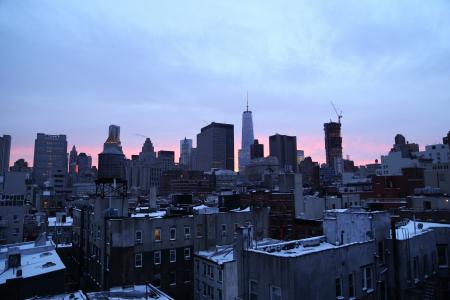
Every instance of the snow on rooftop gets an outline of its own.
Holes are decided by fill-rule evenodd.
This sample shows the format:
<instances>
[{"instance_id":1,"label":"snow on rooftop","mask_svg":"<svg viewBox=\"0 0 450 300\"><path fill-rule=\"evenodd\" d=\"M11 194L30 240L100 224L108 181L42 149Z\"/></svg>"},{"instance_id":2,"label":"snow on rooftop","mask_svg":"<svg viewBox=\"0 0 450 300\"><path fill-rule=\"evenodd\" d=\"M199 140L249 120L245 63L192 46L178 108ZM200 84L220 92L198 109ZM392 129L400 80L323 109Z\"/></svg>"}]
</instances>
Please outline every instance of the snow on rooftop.
<instances>
[{"instance_id":1,"label":"snow on rooftop","mask_svg":"<svg viewBox=\"0 0 450 300\"><path fill-rule=\"evenodd\" d=\"M232 245L228 245L224 246L216 246L213 250L209 250L199 251L196 254L201 257L212 261L220 265L224 263L229 262L234 260L233 247Z\"/></svg>"},{"instance_id":2,"label":"snow on rooftop","mask_svg":"<svg viewBox=\"0 0 450 300\"><path fill-rule=\"evenodd\" d=\"M326 250L338 248L347 246L352 244L335 245L325 242L325 236L320 236L298 240L290 241L281 241L277 243L267 244L269 245L259 244L254 248L248 250L253 252L262 253L275 256L286 257L296 257Z\"/></svg>"},{"instance_id":3,"label":"snow on rooftop","mask_svg":"<svg viewBox=\"0 0 450 300\"><path fill-rule=\"evenodd\" d=\"M7 279L16 278L18 269L22 271L22 277L27 278L44 274L65 269L65 267L60 258L56 252L54 243L50 240L46 240L44 245L35 246L35 242L30 242L6 245L0 249L0 269L0 280L0 284L4 284ZM17 268L10 268L6 269L9 253L20 253L21 257L21 265Z\"/></svg>"},{"instance_id":4,"label":"snow on rooftop","mask_svg":"<svg viewBox=\"0 0 450 300\"><path fill-rule=\"evenodd\" d=\"M68 216L66 217L66 222L57 222L57 218L55 217L48 217L48 226L52 227L57 226L72 226L73 224L73 218Z\"/></svg>"},{"instance_id":5,"label":"snow on rooftop","mask_svg":"<svg viewBox=\"0 0 450 300\"><path fill-rule=\"evenodd\" d=\"M27 300L30 300L77 300L86 300L88 299L84 293L80 290L74 292L56 295L50 296L44 296L34 297Z\"/></svg>"},{"instance_id":6,"label":"snow on rooftop","mask_svg":"<svg viewBox=\"0 0 450 300\"><path fill-rule=\"evenodd\" d=\"M396 230L396 238L399 240L405 240L413 237L419 235L423 234L430 231L434 228L450 228L450 224L435 223L414 221L408 220L408 222L402 226L398 227Z\"/></svg>"},{"instance_id":7,"label":"snow on rooftop","mask_svg":"<svg viewBox=\"0 0 450 300\"><path fill-rule=\"evenodd\" d=\"M244 209L236 208L238 209L229 210L232 212L248 212L252 211L250 209L250 207L248 207Z\"/></svg>"},{"instance_id":8,"label":"snow on rooftop","mask_svg":"<svg viewBox=\"0 0 450 300\"><path fill-rule=\"evenodd\" d=\"M165 216L166 215L166 211L155 211L157 212L141 213L137 213L131 214L131 217L136 218L146 218L144 217L153 218L161 218Z\"/></svg>"},{"instance_id":9,"label":"snow on rooftop","mask_svg":"<svg viewBox=\"0 0 450 300\"><path fill-rule=\"evenodd\" d=\"M91 300L121 300L125 299L142 300L148 299L147 300L155 299L160 300L174 300L169 296L153 286L149 284L147 285L138 285L123 287L116 287L112 288L108 291L97 292L87 293L88 298Z\"/></svg>"}]
</instances>

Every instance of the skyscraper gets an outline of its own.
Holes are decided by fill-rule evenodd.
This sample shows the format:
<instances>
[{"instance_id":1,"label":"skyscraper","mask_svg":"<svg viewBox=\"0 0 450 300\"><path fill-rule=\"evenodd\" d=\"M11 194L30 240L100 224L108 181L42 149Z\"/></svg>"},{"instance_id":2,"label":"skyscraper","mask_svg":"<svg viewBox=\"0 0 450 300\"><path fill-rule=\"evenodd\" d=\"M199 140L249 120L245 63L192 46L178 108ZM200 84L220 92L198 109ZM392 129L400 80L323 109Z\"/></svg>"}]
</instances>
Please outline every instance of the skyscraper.
<instances>
[{"instance_id":1,"label":"skyscraper","mask_svg":"<svg viewBox=\"0 0 450 300\"><path fill-rule=\"evenodd\" d=\"M3 135L3 137L0 137L0 176L4 176L8 171L9 167L10 156L11 140L11 136L9 135Z\"/></svg>"},{"instance_id":2,"label":"skyscraper","mask_svg":"<svg viewBox=\"0 0 450 300\"><path fill-rule=\"evenodd\" d=\"M75 174L77 171L77 164L78 154L75 145L73 145L72 149L69 154L69 174Z\"/></svg>"},{"instance_id":3,"label":"skyscraper","mask_svg":"<svg viewBox=\"0 0 450 300\"><path fill-rule=\"evenodd\" d=\"M99 154L98 165L98 178L101 179L124 179L125 175L124 168L124 160L125 158L122 150L120 138L120 127L115 125L109 125L109 134L107 139L104 144L103 152Z\"/></svg>"},{"instance_id":4,"label":"skyscraper","mask_svg":"<svg viewBox=\"0 0 450 300\"><path fill-rule=\"evenodd\" d=\"M287 171L297 172L297 145L296 136L290 136L284 135L276 134L269 137L269 141L270 155L271 156L277 157L281 168Z\"/></svg>"},{"instance_id":5,"label":"skyscraper","mask_svg":"<svg viewBox=\"0 0 450 300\"><path fill-rule=\"evenodd\" d=\"M180 156L179 163L182 168L191 169L192 145L192 139L187 139L186 136L184 140L180 140Z\"/></svg>"},{"instance_id":6,"label":"skyscraper","mask_svg":"<svg viewBox=\"0 0 450 300\"><path fill-rule=\"evenodd\" d=\"M250 159L260 158L264 157L264 145L259 143L258 139L255 139L253 144L250 147Z\"/></svg>"},{"instance_id":7,"label":"skyscraper","mask_svg":"<svg viewBox=\"0 0 450 300\"><path fill-rule=\"evenodd\" d=\"M326 159L326 163L329 167L333 169L335 174L342 174L343 170L343 162L341 128L341 123L331 122L324 124L325 139Z\"/></svg>"},{"instance_id":8,"label":"skyscraper","mask_svg":"<svg viewBox=\"0 0 450 300\"><path fill-rule=\"evenodd\" d=\"M200 170L207 171L213 168L229 169L234 171L234 125L218 123L213 122L209 125L201 129L201 131L197 136L197 154L198 169Z\"/></svg>"},{"instance_id":9,"label":"skyscraper","mask_svg":"<svg viewBox=\"0 0 450 300\"><path fill-rule=\"evenodd\" d=\"M38 133L35 142L34 153L33 176L37 184L41 185L44 182L51 179L54 175L58 174L58 176L66 175L68 168L68 159L66 135L49 135L41 133Z\"/></svg>"},{"instance_id":10,"label":"skyscraper","mask_svg":"<svg viewBox=\"0 0 450 300\"><path fill-rule=\"evenodd\" d=\"M238 153L239 165L239 170L242 171L249 162L251 155L250 151L250 147L253 143L254 139L253 126L252 116L252 112L248 110L248 99L247 101L247 106L246 111L243 112L242 119L242 131L241 148Z\"/></svg>"}]
</instances>

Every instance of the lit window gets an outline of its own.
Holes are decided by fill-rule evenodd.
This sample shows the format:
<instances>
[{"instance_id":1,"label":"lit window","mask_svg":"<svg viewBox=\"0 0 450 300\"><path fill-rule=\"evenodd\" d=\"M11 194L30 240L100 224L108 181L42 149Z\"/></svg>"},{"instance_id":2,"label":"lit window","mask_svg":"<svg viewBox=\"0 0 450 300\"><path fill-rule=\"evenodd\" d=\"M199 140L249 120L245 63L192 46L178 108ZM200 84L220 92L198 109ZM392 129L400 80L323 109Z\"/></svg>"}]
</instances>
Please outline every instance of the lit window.
<instances>
[{"instance_id":1,"label":"lit window","mask_svg":"<svg viewBox=\"0 0 450 300\"><path fill-rule=\"evenodd\" d=\"M170 262L176 262L176 251L175 249L171 249L170 252Z\"/></svg>"},{"instance_id":2,"label":"lit window","mask_svg":"<svg viewBox=\"0 0 450 300\"><path fill-rule=\"evenodd\" d=\"M155 228L154 231L154 238L155 242L157 242L161 241L161 228Z\"/></svg>"},{"instance_id":3,"label":"lit window","mask_svg":"<svg viewBox=\"0 0 450 300\"><path fill-rule=\"evenodd\" d=\"M135 267L138 268L142 267L143 263L142 265L142 253L136 253L135 256Z\"/></svg>"}]
</instances>

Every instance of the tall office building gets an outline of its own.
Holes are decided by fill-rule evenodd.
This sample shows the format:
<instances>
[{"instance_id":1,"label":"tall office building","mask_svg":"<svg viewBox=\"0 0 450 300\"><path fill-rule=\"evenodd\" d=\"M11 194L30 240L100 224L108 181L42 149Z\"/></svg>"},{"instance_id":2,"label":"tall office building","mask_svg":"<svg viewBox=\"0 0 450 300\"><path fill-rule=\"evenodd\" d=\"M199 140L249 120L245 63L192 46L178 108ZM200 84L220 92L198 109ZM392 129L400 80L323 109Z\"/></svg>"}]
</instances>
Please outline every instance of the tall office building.
<instances>
[{"instance_id":1,"label":"tall office building","mask_svg":"<svg viewBox=\"0 0 450 300\"><path fill-rule=\"evenodd\" d=\"M73 145L72 149L69 154L69 174L73 174L77 173L77 164L78 154L75 145Z\"/></svg>"},{"instance_id":2,"label":"tall office building","mask_svg":"<svg viewBox=\"0 0 450 300\"><path fill-rule=\"evenodd\" d=\"M158 156L157 161L158 159L158 165L163 173L163 171L171 170L175 168L175 163L174 158L175 160L175 155L174 151L173 151L162 150L158 151Z\"/></svg>"},{"instance_id":3,"label":"tall office building","mask_svg":"<svg viewBox=\"0 0 450 300\"><path fill-rule=\"evenodd\" d=\"M259 143L258 139L255 139L253 144L250 147L250 159L260 158L264 157L264 145Z\"/></svg>"},{"instance_id":4,"label":"tall office building","mask_svg":"<svg viewBox=\"0 0 450 300\"><path fill-rule=\"evenodd\" d=\"M243 112L242 119L242 129L241 148L238 153L239 165L239 170L242 171L248 164L251 158L250 147L253 143L254 139L253 126L252 116L252 112L248 110L248 99L247 101L247 109Z\"/></svg>"},{"instance_id":5,"label":"tall office building","mask_svg":"<svg viewBox=\"0 0 450 300\"><path fill-rule=\"evenodd\" d=\"M83 152L82 152L78 155L77 160L77 164L78 174L82 174L91 170L92 164L92 158L85 153Z\"/></svg>"},{"instance_id":6,"label":"tall office building","mask_svg":"<svg viewBox=\"0 0 450 300\"><path fill-rule=\"evenodd\" d=\"M326 159L326 164L331 168L332 168L335 174L342 174L343 170L343 162L341 128L341 123L331 122L324 124L325 139Z\"/></svg>"},{"instance_id":7,"label":"tall office building","mask_svg":"<svg viewBox=\"0 0 450 300\"><path fill-rule=\"evenodd\" d=\"M208 171L212 168L217 168L233 170L234 172L234 125L218 123L213 122L209 125L201 129L201 131L197 136L197 161L199 170Z\"/></svg>"},{"instance_id":8,"label":"tall office building","mask_svg":"<svg viewBox=\"0 0 450 300\"><path fill-rule=\"evenodd\" d=\"M65 135L49 135L41 133L38 133L35 142L34 153L33 176L37 184L42 185L45 181L50 180L57 174L60 176L67 175L68 165L67 140Z\"/></svg>"},{"instance_id":9,"label":"tall office building","mask_svg":"<svg viewBox=\"0 0 450 300\"><path fill-rule=\"evenodd\" d=\"M107 139L104 144L103 152L99 154L98 165L98 178L101 179L124 179L125 175L124 168L124 164L125 158L122 150L120 138L120 127L115 125L109 125L109 134Z\"/></svg>"},{"instance_id":10,"label":"tall office building","mask_svg":"<svg viewBox=\"0 0 450 300\"><path fill-rule=\"evenodd\" d=\"M191 169L192 145L192 139L187 139L186 136L184 140L180 140L180 152L179 165L183 168L187 169Z\"/></svg>"},{"instance_id":11,"label":"tall office building","mask_svg":"<svg viewBox=\"0 0 450 300\"><path fill-rule=\"evenodd\" d=\"M0 137L0 176L3 176L8 172L10 159L11 138L11 136L9 135L3 135L3 137Z\"/></svg>"},{"instance_id":12,"label":"tall office building","mask_svg":"<svg viewBox=\"0 0 450 300\"><path fill-rule=\"evenodd\" d=\"M287 171L297 172L297 143L296 136L290 136L284 135L276 134L269 137L269 141L270 155L271 156L277 157L281 168Z\"/></svg>"}]
</instances>

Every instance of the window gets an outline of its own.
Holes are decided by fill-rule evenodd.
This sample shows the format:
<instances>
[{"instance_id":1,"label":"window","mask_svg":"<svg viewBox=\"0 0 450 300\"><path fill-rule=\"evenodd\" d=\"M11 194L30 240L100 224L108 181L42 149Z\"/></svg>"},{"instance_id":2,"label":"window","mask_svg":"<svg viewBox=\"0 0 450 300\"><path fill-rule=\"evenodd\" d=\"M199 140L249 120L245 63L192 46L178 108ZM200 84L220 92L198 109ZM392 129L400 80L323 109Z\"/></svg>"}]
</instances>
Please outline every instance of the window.
<instances>
[{"instance_id":1,"label":"window","mask_svg":"<svg viewBox=\"0 0 450 300\"><path fill-rule=\"evenodd\" d=\"M135 244L141 244L142 242L142 231L136 231L135 234Z\"/></svg>"},{"instance_id":2,"label":"window","mask_svg":"<svg viewBox=\"0 0 450 300\"><path fill-rule=\"evenodd\" d=\"M417 282L419 278L419 272L418 268L419 262L419 257L417 256L415 256L413 260L413 266L414 278Z\"/></svg>"},{"instance_id":3,"label":"window","mask_svg":"<svg viewBox=\"0 0 450 300\"><path fill-rule=\"evenodd\" d=\"M196 274L200 275L200 269L199 271L200 267L199 269L200 263L198 260L195 260L196 272Z\"/></svg>"},{"instance_id":4,"label":"window","mask_svg":"<svg viewBox=\"0 0 450 300\"><path fill-rule=\"evenodd\" d=\"M170 262L173 263L171 262L176 262L176 249L171 249L170 252Z\"/></svg>"},{"instance_id":5,"label":"window","mask_svg":"<svg viewBox=\"0 0 450 300\"><path fill-rule=\"evenodd\" d=\"M184 248L184 256L185 260L190 260L191 258L191 252L190 250L192 249L188 248Z\"/></svg>"},{"instance_id":6,"label":"window","mask_svg":"<svg viewBox=\"0 0 450 300\"><path fill-rule=\"evenodd\" d=\"M340 277L339 277L335 279L335 285L336 293L336 297L341 297L342 295L342 281Z\"/></svg>"},{"instance_id":7,"label":"window","mask_svg":"<svg viewBox=\"0 0 450 300\"><path fill-rule=\"evenodd\" d=\"M447 245L443 244L439 244L440 245L437 245L438 264L439 267L448 267Z\"/></svg>"},{"instance_id":8,"label":"window","mask_svg":"<svg viewBox=\"0 0 450 300\"><path fill-rule=\"evenodd\" d=\"M153 285L156 287L160 287L161 283L161 275L162 274L158 273L154 275L153 278Z\"/></svg>"},{"instance_id":9,"label":"window","mask_svg":"<svg viewBox=\"0 0 450 300\"><path fill-rule=\"evenodd\" d=\"M348 289L349 289L348 291L349 297L354 297L355 295L354 277L353 273L349 273L351 274L348 274Z\"/></svg>"},{"instance_id":10,"label":"window","mask_svg":"<svg viewBox=\"0 0 450 300\"><path fill-rule=\"evenodd\" d=\"M155 228L154 231L154 241L157 242L161 241L161 228Z\"/></svg>"},{"instance_id":11,"label":"window","mask_svg":"<svg viewBox=\"0 0 450 300\"><path fill-rule=\"evenodd\" d=\"M221 226L222 236L226 236L227 232L227 226L226 224L222 224Z\"/></svg>"},{"instance_id":12,"label":"window","mask_svg":"<svg viewBox=\"0 0 450 300\"><path fill-rule=\"evenodd\" d=\"M106 271L109 271L109 257L110 256L106 255Z\"/></svg>"},{"instance_id":13,"label":"window","mask_svg":"<svg viewBox=\"0 0 450 300\"><path fill-rule=\"evenodd\" d=\"M206 265L207 264L203 263L203 275L206 276Z\"/></svg>"},{"instance_id":14,"label":"window","mask_svg":"<svg viewBox=\"0 0 450 300\"><path fill-rule=\"evenodd\" d=\"M196 233L197 238L199 238L203 237L203 224L197 224L196 227L197 232Z\"/></svg>"},{"instance_id":15,"label":"window","mask_svg":"<svg viewBox=\"0 0 450 300\"><path fill-rule=\"evenodd\" d=\"M208 293L210 297L210 299L214 299L214 288L210 286L208 286Z\"/></svg>"},{"instance_id":16,"label":"window","mask_svg":"<svg viewBox=\"0 0 450 300\"><path fill-rule=\"evenodd\" d=\"M170 240L176 240L176 229L175 227L171 227L170 230Z\"/></svg>"},{"instance_id":17,"label":"window","mask_svg":"<svg viewBox=\"0 0 450 300\"><path fill-rule=\"evenodd\" d=\"M143 263L142 265L142 253L136 253L135 256L135 267L138 268L142 267Z\"/></svg>"},{"instance_id":18,"label":"window","mask_svg":"<svg viewBox=\"0 0 450 300\"><path fill-rule=\"evenodd\" d=\"M198 279L195 279L195 285L197 288L197 292L199 293L201 289L200 283Z\"/></svg>"},{"instance_id":19,"label":"window","mask_svg":"<svg viewBox=\"0 0 450 300\"><path fill-rule=\"evenodd\" d=\"M218 296L218 300L222 300L223 299L222 292L222 291L219 287L217 290Z\"/></svg>"},{"instance_id":20,"label":"window","mask_svg":"<svg viewBox=\"0 0 450 300\"><path fill-rule=\"evenodd\" d=\"M280 300L282 299L281 292L281 288L280 288L276 286L271 286L270 289L270 299L273 300Z\"/></svg>"},{"instance_id":21,"label":"window","mask_svg":"<svg viewBox=\"0 0 450 300\"><path fill-rule=\"evenodd\" d=\"M185 239L190 239L191 235L191 227L189 226L185 226L184 229Z\"/></svg>"},{"instance_id":22,"label":"window","mask_svg":"<svg viewBox=\"0 0 450 300\"><path fill-rule=\"evenodd\" d=\"M218 268L218 281L221 282L223 281L223 270L220 268Z\"/></svg>"},{"instance_id":23,"label":"window","mask_svg":"<svg viewBox=\"0 0 450 300\"><path fill-rule=\"evenodd\" d=\"M206 296L206 283L203 282L203 296Z\"/></svg>"},{"instance_id":24,"label":"window","mask_svg":"<svg viewBox=\"0 0 450 300\"><path fill-rule=\"evenodd\" d=\"M170 272L169 275L169 284L172 285L176 285L176 273L174 272Z\"/></svg>"},{"instance_id":25,"label":"window","mask_svg":"<svg viewBox=\"0 0 450 300\"><path fill-rule=\"evenodd\" d=\"M237 223L234 224L235 230L235 234L237 232L239 228L239 224Z\"/></svg>"},{"instance_id":26,"label":"window","mask_svg":"<svg viewBox=\"0 0 450 300\"><path fill-rule=\"evenodd\" d=\"M154 254L154 264L157 265L161 264L161 251L155 251Z\"/></svg>"},{"instance_id":27,"label":"window","mask_svg":"<svg viewBox=\"0 0 450 300\"><path fill-rule=\"evenodd\" d=\"M191 279L191 273L189 269L185 269L187 270L184 270L184 281L185 283L189 283Z\"/></svg>"},{"instance_id":28,"label":"window","mask_svg":"<svg viewBox=\"0 0 450 300\"><path fill-rule=\"evenodd\" d=\"M370 266L363 268L362 285L363 290L367 290L372 288L372 271Z\"/></svg>"},{"instance_id":29,"label":"window","mask_svg":"<svg viewBox=\"0 0 450 300\"><path fill-rule=\"evenodd\" d=\"M384 247L384 241L379 241L378 244L378 251L379 259L380 263L384 263L385 262Z\"/></svg>"},{"instance_id":30,"label":"window","mask_svg":"<svg viewBox=\"0 0 450 300\"><path fill-rule=\"evenodd\" d=\"M249 288L250 300L257 300L258 298L258 294L257 290L258 288L258 284L256 280L250 280L249 283Z\"/></svg>"}]
</instances>

